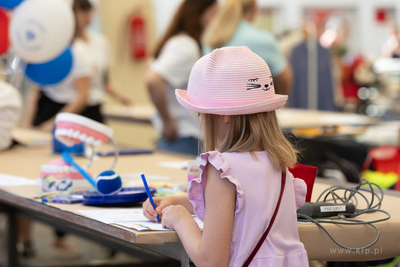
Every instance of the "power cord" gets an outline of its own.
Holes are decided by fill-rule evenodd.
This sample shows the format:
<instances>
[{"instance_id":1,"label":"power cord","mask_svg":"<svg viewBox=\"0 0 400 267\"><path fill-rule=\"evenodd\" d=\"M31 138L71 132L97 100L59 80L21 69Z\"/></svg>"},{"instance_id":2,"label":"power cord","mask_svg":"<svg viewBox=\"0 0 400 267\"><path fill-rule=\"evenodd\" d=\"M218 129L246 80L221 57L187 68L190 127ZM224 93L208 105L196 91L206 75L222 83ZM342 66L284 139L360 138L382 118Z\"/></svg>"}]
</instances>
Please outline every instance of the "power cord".
<instances>
[{"instance_id":1,"label":"power cord","mask_svg":"<svg viewBox=\"0 0 400 267\"><path fill-rule=\"evenodd\" d=\"M359 184L352 188L347 188L343 186L333 186L328 188L321 193L316 202L319 202L323 198L322 202L347 203L352 203L355 205L356 209L355 213L342 213L338 214L339 218L348 222L332 221L318 221L306 215L297 213L297 215L300 221L312 222L319 226L331 239L334 243L343 248L352 251L359 251L371 247L379 240L380 234L379 229L373 224L375 223L385 221L391 218L391 215L387 212L380 209L384 195L382 189L377 184L369 182L366 178L361 178ZM342 225L368 225L375 228L377 234L376 238L372 243L360 248L351 248L343 245L336 241L326 228L322 224L324 223ZM372 213L374 212L380 212L387 215L386 218L368 221L353 219L365 213ZM357 209L358 203L357 195L361 196L365 201L368 207L364 209ZM367 197L361 192L367 192L371 194L371 201L368 201ZM380 194L375 191L373 185L377 188ZM343 197L339 196L338 192L342 192ZM361 187L367 185L369 188ZM376 204L373 203L377 200Z\"/></svg>"}]
</instances>

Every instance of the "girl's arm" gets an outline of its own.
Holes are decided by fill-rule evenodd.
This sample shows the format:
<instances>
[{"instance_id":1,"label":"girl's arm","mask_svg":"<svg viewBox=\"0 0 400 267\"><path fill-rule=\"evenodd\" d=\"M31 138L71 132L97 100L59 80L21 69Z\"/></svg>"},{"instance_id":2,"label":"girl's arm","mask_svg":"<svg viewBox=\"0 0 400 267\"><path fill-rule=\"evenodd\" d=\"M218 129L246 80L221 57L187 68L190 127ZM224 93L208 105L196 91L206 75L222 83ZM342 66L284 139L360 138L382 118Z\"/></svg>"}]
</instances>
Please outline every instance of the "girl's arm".
<instances>
[{"instance_id":1,"label":"girl's arm","mask_svg":"<svg viewBox=\"0 0 400 267\"><path fill-rule=\"evenodd\" d=\"M233 227L235 209L236 193L235 185L225 179L220 178L221 171L216 170L212 165L207 165L207 177L205 191L205 203L206 209L203 234L190 214L181 206L171 206L164 209L162 224L177 232L182 242L187 253L196 266L227 266L229 261L230 249Z\"/></svg>"},{"instance_id":2,"label":"girl's arm","mask_svg":"<svg viewBox=\"0 0 400 267\"><path fill-rule=\"evenodd\" d=\"M37 111L37 106L39 99L40 91L37 85L31 85L30 88L27 99L26 100L26 104L24 112L24 117L22 122L22 126L25 127L32 127L35 115Z\"/></svg>"},{"instance_id":3,"label":"girl's arm","mask_svg":"<svg viewBox=\"0 0 400 267\"><path fill-rule=\"evenodd\" d=\"M91 83L91 78L89 77L83 77L75 80L75 84L77 92L75 99L71 102L65 105L59 112L78 113L82 112L86 107L90 89ZM52 118L46 121L39 125L39 129L46 131L51 131L53 127L55 119L55 115Z\"/></svg>"}]
</instances>

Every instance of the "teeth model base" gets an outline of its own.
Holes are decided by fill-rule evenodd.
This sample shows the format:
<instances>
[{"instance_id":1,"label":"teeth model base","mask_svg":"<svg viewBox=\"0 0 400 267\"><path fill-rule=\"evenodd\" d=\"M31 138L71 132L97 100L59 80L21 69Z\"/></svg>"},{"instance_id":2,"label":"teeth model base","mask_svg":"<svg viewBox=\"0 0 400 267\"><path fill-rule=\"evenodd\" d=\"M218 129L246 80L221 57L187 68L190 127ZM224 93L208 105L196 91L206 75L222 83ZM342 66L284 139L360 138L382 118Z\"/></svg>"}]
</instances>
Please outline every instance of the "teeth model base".
<instances>
[{"instance_id":1,"label":"teeth model base","mask_svg":"<svg viewBox=\"0 0 400 267\"><path fill-rule=\"evenodd\" d=\"M79 143L83 142L97 147L108 141L111 137L113 133L113 129L103 124L82 116L76 114L68 113L59 113L56 117L56 121L55 137L62 143L68 146L72 146Z\"/></svg>"}]
</instances>

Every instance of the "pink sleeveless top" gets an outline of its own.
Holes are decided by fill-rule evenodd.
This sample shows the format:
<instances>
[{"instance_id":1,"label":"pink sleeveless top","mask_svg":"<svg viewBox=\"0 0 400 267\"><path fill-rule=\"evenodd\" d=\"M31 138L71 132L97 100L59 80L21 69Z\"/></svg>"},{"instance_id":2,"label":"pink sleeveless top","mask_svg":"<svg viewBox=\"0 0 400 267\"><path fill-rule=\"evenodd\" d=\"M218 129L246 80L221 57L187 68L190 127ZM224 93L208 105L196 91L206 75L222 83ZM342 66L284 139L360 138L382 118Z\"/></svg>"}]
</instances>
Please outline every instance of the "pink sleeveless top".
<instances>
[{"instance_id":1,"label":"pink sleeveless top","mask_svg":"<svg viewBox=\"0 0 400 267\"><path fill-rule=\"evenodd\" d=\"M230 253L230 258L228 266L241 267L250 254L268 226L278 200L281 186L281 172L274 167L266 152L255 152L258 160L254 159L249 152L227 153L220 153L214 150L201 155L202 162L200 166L201 172L200 178L192 180L188 194L189 198L193 205L195 214L204 222L205 204L204 194L206 178L206 169L208 164L212 164L215 168L222 171L221 178L227 179L236 186L237 195L236 200L235 214ZM264 267L268 266L275 267L303 267L308 266L308 260L304 245L300 242L298 234L296 210L304 204L307 189L304 181L293 177L287 170L286 183L279 210L271 230L264 243L250 264L253 267Z\"/></svg>"}]
</instances>

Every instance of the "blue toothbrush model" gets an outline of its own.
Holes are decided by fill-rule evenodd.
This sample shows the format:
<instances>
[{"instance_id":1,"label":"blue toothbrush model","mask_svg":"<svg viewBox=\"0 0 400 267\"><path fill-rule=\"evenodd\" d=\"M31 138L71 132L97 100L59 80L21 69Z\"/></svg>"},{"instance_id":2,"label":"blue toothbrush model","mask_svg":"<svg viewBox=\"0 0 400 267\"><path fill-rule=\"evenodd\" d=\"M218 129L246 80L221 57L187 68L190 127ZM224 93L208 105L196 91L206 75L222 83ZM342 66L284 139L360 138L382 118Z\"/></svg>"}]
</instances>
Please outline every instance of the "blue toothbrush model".
<instances>
[{"instance_id":1,"label":"blue toothbrush model","mask_svg":"<svg viewBox=\"0 0 400 267\"><path fill-rule=\"evenodd\" d=\"M122 180L118 174L111 170L105 171L100 174L95 181L91 176L74 161L72 157L67 151L62 151L61 155L65 162L72 165L83 177L87 179L98 192L104 195L110 195L117 194L122 188Z\"/></svg>"},{"instance_id":2,"label":"blue toothbrush model","mask_svg":"<svg viewBox=\"0 0 400 267\"><path fill-rule=\"evenodd\" d=\"M66 163L70 164L75 167L76 170L85 178L91 183L94 188L96 188L96 183L91 176L74 161L72 157L67 151L63 151L61 154L62 157Z\"/></svg>"}]
</instances>

